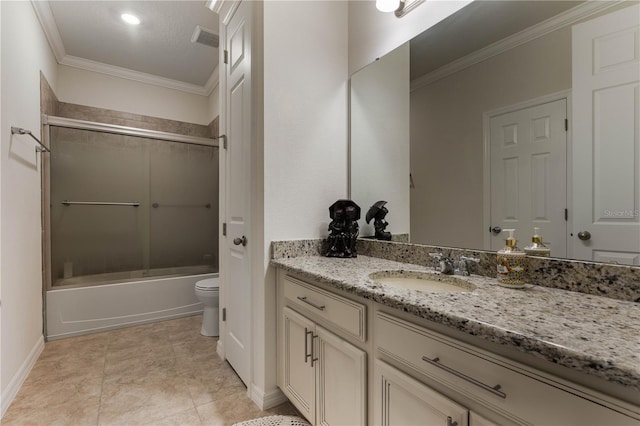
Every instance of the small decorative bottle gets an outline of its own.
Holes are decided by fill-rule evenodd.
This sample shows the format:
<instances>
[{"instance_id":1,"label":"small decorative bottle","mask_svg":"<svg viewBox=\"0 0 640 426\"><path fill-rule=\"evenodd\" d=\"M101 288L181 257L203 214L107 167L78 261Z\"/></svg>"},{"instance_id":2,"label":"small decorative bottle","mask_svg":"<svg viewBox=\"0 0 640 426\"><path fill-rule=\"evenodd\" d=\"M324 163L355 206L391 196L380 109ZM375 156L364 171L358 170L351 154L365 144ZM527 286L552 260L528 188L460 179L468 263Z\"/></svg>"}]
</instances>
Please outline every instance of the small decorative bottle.
<instances>
[{"instance_id":1,"label":"small decorative bottle","mask_svg":"<svg viewBox=\"0 0 640 426\"><path fill-rule=\"evenodd\" d=\"M541 234L539 236L539 228L534 226L534 233L532 237L532 243L524 248L525 253L530 256L535 256L550 257L550 249L544 245Z\"/></svg>"},{"instance_id":2,"label":"small decorative bottle","mask_svg":"<svg viewBox=\"0 0 640 426\"><path fill-rule=\"evenodd\" d=\"M521 288L525 286L524 276L525 270L526 254L517 248L517 241L514 236L515 229L504 229L509 235L503 248L497 252L497 274L498 284L504 287L515 288Z\"/></svg>"}]
</instances>

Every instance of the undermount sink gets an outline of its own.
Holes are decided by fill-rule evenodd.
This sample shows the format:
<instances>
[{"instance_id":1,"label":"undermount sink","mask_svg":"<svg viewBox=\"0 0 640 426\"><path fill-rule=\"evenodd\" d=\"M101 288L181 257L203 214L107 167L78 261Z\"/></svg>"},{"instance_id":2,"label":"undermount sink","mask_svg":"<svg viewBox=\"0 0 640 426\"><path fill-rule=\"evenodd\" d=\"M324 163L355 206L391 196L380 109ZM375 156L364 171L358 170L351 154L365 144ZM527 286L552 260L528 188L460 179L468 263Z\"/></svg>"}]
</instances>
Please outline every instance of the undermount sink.
<instances>
[{"instance_id":1,"label":"undermount sink","mask_svg":"<svg viewBox=\"0 0 640 426\"><path fill-rule=\"evenodd\" d=\"M381 271L370 274L369 277L379 283L393 287L404 289L421 291L427 293L443 293L470 292L476 289L476 286L462 279L447 275L435 274L424 272L399 270L397 271Z\"/></svg>"}]
</instances>

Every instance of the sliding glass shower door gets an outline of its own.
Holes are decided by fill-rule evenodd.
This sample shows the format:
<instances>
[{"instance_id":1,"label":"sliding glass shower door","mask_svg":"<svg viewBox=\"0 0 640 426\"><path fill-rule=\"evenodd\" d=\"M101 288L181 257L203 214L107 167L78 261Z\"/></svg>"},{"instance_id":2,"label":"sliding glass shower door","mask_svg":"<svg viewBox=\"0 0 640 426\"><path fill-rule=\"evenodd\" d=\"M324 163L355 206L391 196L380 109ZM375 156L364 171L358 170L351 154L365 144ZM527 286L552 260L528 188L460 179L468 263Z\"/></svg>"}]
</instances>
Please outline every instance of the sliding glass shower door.
<instances>
[{"instance_id":1,"label":"sliding glass shower door","mask_svg":"<svg viewBox=\"0 0 640 426\"><path fill-rule=\"evenodd\" d=\"M80 129L50 126L51 157L50 165L51 281L53 286L95 284L157 276L217 272L218 258L218 153L217 147L196 145Z\"/></svg>"}]
</instances>

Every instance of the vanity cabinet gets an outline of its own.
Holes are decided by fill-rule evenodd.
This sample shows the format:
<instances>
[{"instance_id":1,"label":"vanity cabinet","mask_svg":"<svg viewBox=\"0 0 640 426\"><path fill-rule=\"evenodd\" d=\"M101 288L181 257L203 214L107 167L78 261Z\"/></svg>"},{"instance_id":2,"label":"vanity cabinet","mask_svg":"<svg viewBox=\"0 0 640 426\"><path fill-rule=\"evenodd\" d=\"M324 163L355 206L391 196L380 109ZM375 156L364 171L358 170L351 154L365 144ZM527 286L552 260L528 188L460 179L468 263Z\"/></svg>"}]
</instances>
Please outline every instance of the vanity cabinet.
<instances>
[{"instance_id":1,"label":"vanity cabinet","mask_svg":"<svg viewBox=\"0 0 640 426\"><path fill-rule=\"evenodd\" d=\"M365 306L311 287L304 283L289 276L279 282L279 288L283 297L279 308L278 365L278 384L287 397L312 424L323 425L366 425L367 373L367 353L328 329L338 329L357 336L364 332L359 319L364 320ZM331 312L339 314L335 319ZM326 327L318 325L321 320ZM333 320L339 320L347 320L337 323Z\"/></svg>"},{"instance_id":2,"label":"vanity cabinet","mask_svg":"<svg viewBox=\"0 0 640 426\"><path fill-rule=\"evenodd\" d=\"M422 327L384 312L377 312L373 327L378 356L413 373L414 378L425 383L434 383L450 391L452 395L460 395L464 399L482 407L514 424L528 425L597 426L608 425L625 426L638 425L638 421L604 405L616 406L613 401L608 402L594 392L576 387L551 376ZM486 424L487 420L475 415L470 423L474 426Z\"/></svg>"},{"instance_id":3,"label":"vanity cabinet","mask_svg":"<svg viewBox=\"0 0 640 426\"><path fill-rule=\"evenodd\" d=\"M476 426L517 425L600 426L604 425L635 426L640 425L640 409L634 405L497 354L489 350L472 345L433 330L430 322L372 301L361 301L338 290L330 290L304 281L278 270L277 308L278 316L278 385L290 400L313 425L421 425Z\"/></svg>"},{"instance_id":4,"label":"vanity cabinet","mask_svg":"<svg viewBox=\"0 0 640 426\"><path fill-rule=\"evenodd\" d=\"M436 392L420 382L379 360L375 360L374 375L375 386L374 395L375 424L381 426L414 425L468 426L468 409Z\"/></svg>"}]
</instances>

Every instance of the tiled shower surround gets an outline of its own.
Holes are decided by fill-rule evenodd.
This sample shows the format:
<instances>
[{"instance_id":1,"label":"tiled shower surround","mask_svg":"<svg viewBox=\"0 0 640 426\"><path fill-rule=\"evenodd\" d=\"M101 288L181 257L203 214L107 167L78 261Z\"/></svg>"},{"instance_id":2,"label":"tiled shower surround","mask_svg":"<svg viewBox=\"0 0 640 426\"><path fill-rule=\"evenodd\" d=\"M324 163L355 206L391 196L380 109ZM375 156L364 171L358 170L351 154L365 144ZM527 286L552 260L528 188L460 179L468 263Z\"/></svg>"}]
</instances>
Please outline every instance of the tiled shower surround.
<instances>
[{"instance_id":1,"label":"tiled shower surround","mask_svg":"<svg viewBox=\"0 0 640 426\"><path fill-rule=\"evenodd\" d=\"M640 302L640 267L616 265L582 261L549 258L529 257L528 261L527 282L542 286L562 289L633 302ZM482 276L496 277L496 254L492 252L395 242L385 242L369 239L359 239L357 243L358 254L406 263L426 266L435 264L429 253L438 252L457 260L461 256L480 258L480 263L474 273ZM277 241L272 242L272 258L284 258L306 256L320 256L324 254L323 246L326 240L320 239L307 240Z\"/></svg>"}]
</instances>

